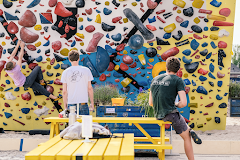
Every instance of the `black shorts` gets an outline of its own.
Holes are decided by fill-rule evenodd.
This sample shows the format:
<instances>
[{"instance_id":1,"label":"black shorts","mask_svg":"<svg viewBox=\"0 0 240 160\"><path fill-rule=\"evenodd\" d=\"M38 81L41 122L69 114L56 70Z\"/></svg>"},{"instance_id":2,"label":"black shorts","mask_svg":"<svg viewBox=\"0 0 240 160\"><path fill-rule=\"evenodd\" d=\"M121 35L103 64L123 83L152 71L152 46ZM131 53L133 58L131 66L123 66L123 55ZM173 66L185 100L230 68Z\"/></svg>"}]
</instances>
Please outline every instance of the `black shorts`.
<instances>
[{"instance_id":1,"label":"black shorts","mask_svg":"<svg viewBox=\"0 0 240 160\"><path fill-rule=\"evenodd\" d=\"M165 116L162 120L166 122L167 121L168 121L172 122L172 126L178 135L179 134L180 134L188 129L188 126L183 117L179 112L175 112L177 113L171 113Z\"/></svg>"}]
</instances>

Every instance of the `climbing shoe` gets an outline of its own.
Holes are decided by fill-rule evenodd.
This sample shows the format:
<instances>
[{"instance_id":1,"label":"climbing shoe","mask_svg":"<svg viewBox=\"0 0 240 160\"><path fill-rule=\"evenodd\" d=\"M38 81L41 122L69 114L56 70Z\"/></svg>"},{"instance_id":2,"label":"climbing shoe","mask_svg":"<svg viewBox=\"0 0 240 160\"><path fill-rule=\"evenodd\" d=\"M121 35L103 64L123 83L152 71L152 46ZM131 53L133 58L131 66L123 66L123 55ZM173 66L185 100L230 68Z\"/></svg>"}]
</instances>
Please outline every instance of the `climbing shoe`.
<instances>
[{"instance_id":1,"label":"climbing shoe","mask_svg":"<svg viewBox=\"0 0 240 160\"><path fill-rule=\"evenodd\" d=\"M193 130L191 130L189 131L191 136L196 144L201 144L202 142L202 141Z\"/></svg>"}]
</instances>

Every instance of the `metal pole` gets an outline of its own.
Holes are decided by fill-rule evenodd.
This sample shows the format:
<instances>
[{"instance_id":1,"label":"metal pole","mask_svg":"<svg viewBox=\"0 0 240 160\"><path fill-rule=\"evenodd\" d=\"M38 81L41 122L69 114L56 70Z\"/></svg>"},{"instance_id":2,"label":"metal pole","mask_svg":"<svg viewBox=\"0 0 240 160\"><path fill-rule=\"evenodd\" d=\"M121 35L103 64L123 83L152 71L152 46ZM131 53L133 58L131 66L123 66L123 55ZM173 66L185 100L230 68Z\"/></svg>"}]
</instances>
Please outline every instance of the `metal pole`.
<instances>
[{"instance_id":1,"label":"metal pole","mask_svg":"<svg viewBox=\"0 0 240 160\"><path fill-rule=\"evenodd\" d=\"M172 146L172 126L171 124L170 137L170 143ZM172 150L171 148L170 153L172 156Z\"/></svg>"}]
</instances>

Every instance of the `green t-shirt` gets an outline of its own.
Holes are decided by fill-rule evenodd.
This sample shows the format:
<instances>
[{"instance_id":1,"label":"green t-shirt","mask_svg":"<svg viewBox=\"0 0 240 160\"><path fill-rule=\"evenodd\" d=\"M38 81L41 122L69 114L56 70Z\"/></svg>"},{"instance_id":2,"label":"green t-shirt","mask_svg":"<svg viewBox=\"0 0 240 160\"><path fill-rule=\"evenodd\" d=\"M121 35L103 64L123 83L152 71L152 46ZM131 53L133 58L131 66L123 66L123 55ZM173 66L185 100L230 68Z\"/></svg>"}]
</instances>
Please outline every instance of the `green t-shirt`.
<instances>
[{"instance_id":1,"label":"green t-shirt","mask_svg":"<svg viewBox=\"0 0 240 160\"><path fill-rule=\"evenodd\" d=\"M176 109L175 102L176 97L178 93L178 91L183 91L185 90L184 83L182 79L175 75L161 74L153 79L151 84L151 88L153 103L155 117L160 119L164 118L167 114L171 113L172 111Z\"/></svg>"}]
</instances>

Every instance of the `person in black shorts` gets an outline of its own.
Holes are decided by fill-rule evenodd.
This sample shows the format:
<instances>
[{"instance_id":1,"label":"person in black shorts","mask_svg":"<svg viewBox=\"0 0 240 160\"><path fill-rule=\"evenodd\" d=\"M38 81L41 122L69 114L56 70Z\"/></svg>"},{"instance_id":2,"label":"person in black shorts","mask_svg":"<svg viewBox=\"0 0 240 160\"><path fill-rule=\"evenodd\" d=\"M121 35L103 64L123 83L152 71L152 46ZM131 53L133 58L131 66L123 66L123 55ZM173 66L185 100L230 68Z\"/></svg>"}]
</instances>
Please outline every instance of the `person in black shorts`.
<instances>
[{"instance_id":1,"label":"person in black shorts","mask_svg":"<svg viewBox=\"0 0 240 160\"><path fill-rule=\"evenodd\" d=\"M186 106L187 102L184 84L183 80L175 75L180 68L180 62L178 58L174 57L169 57L166 61L166 67L167 69L165 74L158 75L152 80L149 97L149 105L154 107L154 111L155 117L160 120L172 122L172 125L177 134L178 134L183 138L184 142L184 146L185 152L189 160L194 160L194 156L193 149L191 141L191 136L196 144L201 144L202 142L201 140L194 131L189 128L184 119L182 115L178 112L177 107L182 108ZM178 94L180 101L175 104L175 99Z\"/></svg>"}]
</instances>

